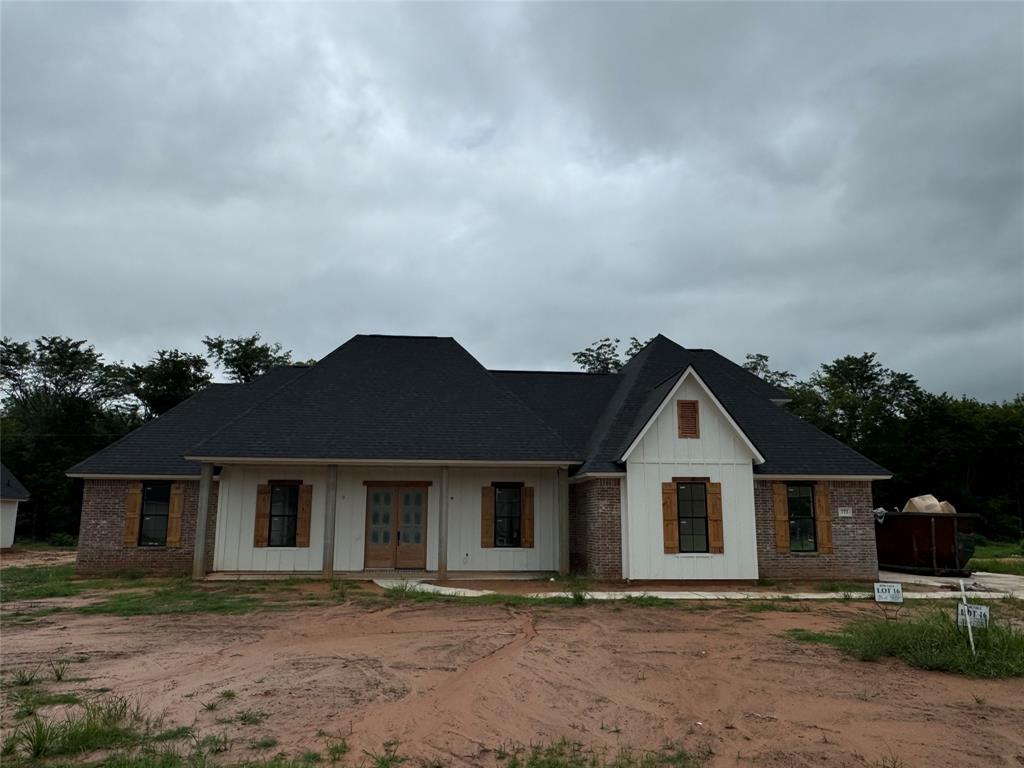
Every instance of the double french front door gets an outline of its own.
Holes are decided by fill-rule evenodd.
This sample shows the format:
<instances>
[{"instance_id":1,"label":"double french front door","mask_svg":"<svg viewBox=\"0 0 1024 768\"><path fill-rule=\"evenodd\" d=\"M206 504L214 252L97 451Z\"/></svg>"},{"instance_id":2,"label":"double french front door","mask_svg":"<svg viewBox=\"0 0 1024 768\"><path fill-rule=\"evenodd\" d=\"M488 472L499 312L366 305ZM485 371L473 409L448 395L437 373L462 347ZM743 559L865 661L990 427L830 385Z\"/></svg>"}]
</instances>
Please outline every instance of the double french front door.
<instances>
[{"instance_id":1,"label":"double french front door","mask_svg":"<svg viewBox=\"0 0 1024 768\"><path fill-rule=\"evenodd\" d=\"M386 485L367 484L367 506L365 568L425 569L426 562L427 485L390 483Z\"/></svg>"}]
</instances>

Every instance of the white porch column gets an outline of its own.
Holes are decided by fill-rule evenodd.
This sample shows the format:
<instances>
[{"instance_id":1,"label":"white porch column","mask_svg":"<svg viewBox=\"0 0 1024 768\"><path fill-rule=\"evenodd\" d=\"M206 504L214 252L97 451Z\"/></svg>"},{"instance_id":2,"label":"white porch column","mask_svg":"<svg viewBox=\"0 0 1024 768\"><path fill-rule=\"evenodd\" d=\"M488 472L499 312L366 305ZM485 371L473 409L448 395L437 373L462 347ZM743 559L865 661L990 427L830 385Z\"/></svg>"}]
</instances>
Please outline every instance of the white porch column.
<instances>
[{"instance_id":1,"label":"white porch column","mask_svg":"<svg viewBox=\"0 0 1024 768\"><path fill-rule=\"evenodd\" d=\"M324 539L322 573L325 578L333 578L335 553L336 514L338 479L338 465L328 465L327 470L325 514L324 519Z\"/></svg>"},{"instance_id":2,"label":"white porch column","mask_svg":"<svg viewBox=\"0 0 1024 768\"><path fill-rule=\"evenodd\" d=\"M209 463L203 463L201 467L194 547L193 570L193 579L204 579L206 574L205 559L206 534L209 506L209 500L211 489L213 473L213 465Z\"/></svg>"},{"instance_id":3,"label":"white porch column","mask_svg":"<svg viewBox=\"0 0 1024 768\"><path fill-rule=\"evenodd\" d=\"M438 530L438 546L437 573L439 579L446 579L448 574L447 564L449 503L450 490L449 483L449 467L442 467L439 493Z\"/></svg>"},{"instance_id":4,"label":"white porch column","mask_svg":"<svg viewBox=\"0 0 1024 768\"><path fill-rule=\"evenodd\" d=\"M570 568L569 494L568 468L558 468L557 473L558 495L559 543L559 573L568 575Z\"/></svg>"}]
</instances>

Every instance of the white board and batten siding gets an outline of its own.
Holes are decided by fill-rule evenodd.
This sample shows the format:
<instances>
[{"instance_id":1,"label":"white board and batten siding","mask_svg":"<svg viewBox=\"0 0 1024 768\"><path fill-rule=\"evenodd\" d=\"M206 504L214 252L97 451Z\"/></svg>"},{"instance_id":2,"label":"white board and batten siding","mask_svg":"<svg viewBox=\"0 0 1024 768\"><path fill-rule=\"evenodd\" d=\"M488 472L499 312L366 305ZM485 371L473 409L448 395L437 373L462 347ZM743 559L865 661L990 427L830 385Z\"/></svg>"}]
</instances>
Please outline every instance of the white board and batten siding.
<instances>
[{"instance_id":1,"label":"white board and batten siding","mask_svg":"<svg viewBox=\"0 0 1024 768\"><path fill-rule=\"evenodd\" d=\"M214 558L214 571L253 571L306 572L322 570L322 562L327 470L321 466L299 467L225 467L220 475ZM547 468L449 469L449 498L448 571L556 571L559 565L557 497L558 487L556 470ZM426 568L437 569L441 468L340 466L338 472L334 569L338 571L359 571L364 569L367 488L363 481L430 481L427 491ZM300 480L313 486L309 548L253 547L257 486L272 480ZM485 548L481 546L481 488L495 482L519 482L534 488L534 548Z\"/></svg>"},{"instance_id":2,"label":"white board and batten siding","mask_svg":"<svg viewBox=\"0 0 1024 768\"><path fill-rule=\"evenodd\" d=\"M628 555L624 558L630 579L689 579L694 580L757 579L757 568L752 463L753 453L713 400L692 376L687 376L627 458L626 517ZM722 492L724 553L720 554L664 554L661 499L662 483L671 482L674 477L708 477L711 483L721 483ZM676 405L677 400L698 400L700 438L679 438Z\"/></svg>"},{"instance_id":3,"label":"white board and batten siding","mask_svg":"<svg viewBox=\"0 0 1024 768\"><path fill-rule=\"evenodd\" d=\"M323 535L326 499L326 467L277 466L224 466L219 477L214 564L214 571L250 571L305 572L322 570L323 554ZM297 480L313 485L309 547L254 547L254 536L258 486L273 480Z\"/></svg>"}]
</instances>

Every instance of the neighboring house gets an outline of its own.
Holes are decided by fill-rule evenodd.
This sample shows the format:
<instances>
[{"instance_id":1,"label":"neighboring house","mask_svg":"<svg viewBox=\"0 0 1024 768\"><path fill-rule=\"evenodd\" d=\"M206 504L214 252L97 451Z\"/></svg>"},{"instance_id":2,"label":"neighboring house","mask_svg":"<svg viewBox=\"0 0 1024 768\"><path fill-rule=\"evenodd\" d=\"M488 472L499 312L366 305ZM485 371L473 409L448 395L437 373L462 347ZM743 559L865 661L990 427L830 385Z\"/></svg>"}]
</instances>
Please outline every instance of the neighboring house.
<instances>
[{"instance_id":1,"label":"neighboring house","mask_svg":"<svg viewBox=\"0 0 1024 768\"><path fill-rule=\"evenodd\" d=\"M683 348L659 334L617 374L488 371L452 338L357 335L313 366L280 368L249 384L215 384L70 470L85 482L77 567L83 573L137 569L153 572L260 572L333 573L404 569L448 573L581 571L601 578L644 580L753 580L759 578L875 578L877 571L870 481L889 478L889 472L780 407L788 396L713 351Z\"/></svg>"},{"instance_id":2,"label":"neighboring house","mask_svg":"<svg viewBox=\"0 0 1024 768\"><path fill-rule=\"evenodd\" d=\"M29 499L29 493L21 483L6 466L0 463L0 548L7 549L13 546L17 516L18 503Z\"/></svg>"}]
</instances>

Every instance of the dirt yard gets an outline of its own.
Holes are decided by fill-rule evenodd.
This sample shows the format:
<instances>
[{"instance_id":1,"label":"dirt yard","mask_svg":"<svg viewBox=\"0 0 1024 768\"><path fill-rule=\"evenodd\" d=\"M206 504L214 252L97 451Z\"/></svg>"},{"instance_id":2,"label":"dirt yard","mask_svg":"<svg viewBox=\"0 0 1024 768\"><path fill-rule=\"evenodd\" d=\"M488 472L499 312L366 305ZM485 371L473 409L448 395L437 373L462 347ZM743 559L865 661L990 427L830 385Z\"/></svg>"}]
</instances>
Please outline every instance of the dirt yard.
<instances>
[{"instance_id":1,"label":"dirt yard","mask_svg":"<svg viewBox=\"0 0 1024 768\"><path fill-rule=\"evenodd\" d=\"M712 766L1024 766L1024 683L1019 680L983 681L915 670L897 662L865 663L848 660L828 646L797 643L783 634L789 629L832 630L868 607L839 603L812 606L806 611L750 611L741 606L638 607L634 606L528 607L403 603L370 607L351 604L252 614L118 617L56 614L25 626L3 627L3 669L73 657L73 674L89 687L138 696L153 713L164 712L168 724L194 725L197 733L228 733L233 762L256 756L247 745L262 736L274 737L285 751L322 750L326 735L345 736L355 757L396 739L406 755L458 765L493 765L498 748L565 738L614 753L619 747L654 748L671 739L695 750L710 746ZM259 724L238 725L236 714L249 709L265 716ZM236 692L233 700L217 697L225 689Z\"/></svg>"}]
</instances>

